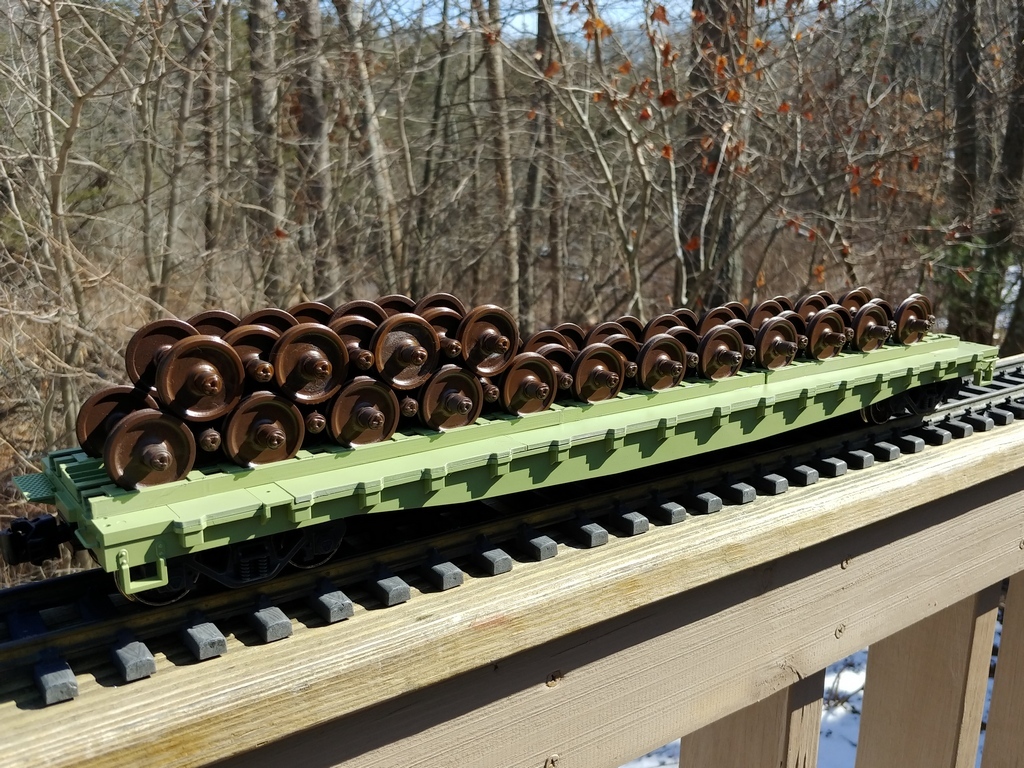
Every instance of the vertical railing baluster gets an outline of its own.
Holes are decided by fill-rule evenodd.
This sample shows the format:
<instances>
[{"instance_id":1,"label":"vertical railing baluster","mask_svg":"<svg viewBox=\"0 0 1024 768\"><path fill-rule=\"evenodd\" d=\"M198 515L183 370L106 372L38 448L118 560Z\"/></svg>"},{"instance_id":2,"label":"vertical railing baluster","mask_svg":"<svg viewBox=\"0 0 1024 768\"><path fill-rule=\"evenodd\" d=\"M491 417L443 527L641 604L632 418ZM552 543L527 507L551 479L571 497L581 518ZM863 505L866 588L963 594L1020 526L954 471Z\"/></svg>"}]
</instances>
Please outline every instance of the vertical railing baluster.
<instances>
[{"instance_id":1,"label":"vertical railing baluster","mask_svg":"<svg viewBox=\"0 0 1024 768\"><path fill-rule=\"evenodd\" d=\"M992 695L986 729L986 736L982 759L982 768L1019 768L1024 765L1024 653L1024 571L1011 577L1005 603L1001 636Z\"/></svg>"},{"instance_id":2,"label":"vertical railing baluster","mask_svg":"<svg viewBox=\"0 0 1024 768\"><path fill-rule=\"evenodd\" d=\"M740 766L750 768L816 768L824 681L824 669L803 679L761 700L682 738L679 765L683 768L706 766Z\"/></svg>"},{"instance_id":3,"label":"vertical railing baluster","mask_svg":"<svg viewBox=\"0 0 1024 768\"><path fill-rule=\"evenodd\" d=\"M975 765L999 595L999 585L991 586L870 646L856 764L860 768L971 768Z\"/></svg>"}]
</instances>

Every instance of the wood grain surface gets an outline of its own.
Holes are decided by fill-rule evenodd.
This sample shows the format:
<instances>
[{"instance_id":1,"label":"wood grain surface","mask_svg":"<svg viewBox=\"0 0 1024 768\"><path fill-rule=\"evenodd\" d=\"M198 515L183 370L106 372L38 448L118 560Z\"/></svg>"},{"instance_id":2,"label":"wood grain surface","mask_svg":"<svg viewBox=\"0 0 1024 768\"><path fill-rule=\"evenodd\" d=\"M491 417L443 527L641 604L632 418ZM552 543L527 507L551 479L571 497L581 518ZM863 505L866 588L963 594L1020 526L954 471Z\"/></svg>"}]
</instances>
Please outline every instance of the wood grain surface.
<instances>
[{"instance_id":1,"label":"wood grain surface","mask_svg":"<svg viewBox=\"0 0 1024 768\"><path fill-rule=\"evenodd\" d=\"M841 657L903 629L1024 569L1024 425L1011 425L983 438L971 438L756 503L689 520L588 551L562 545L554 560L518 564L511 574L492 579L468 574L465 585L449 593L415 592L410 602L387 610L359 604L354 619L326 628L301 611L293 616L294 636L264 647L245 626L227 627L229 652L220 659L194 664L175 640L154 646L159 670L151 679L119 688L105 658L76 664L81 697L45 710L23 675L0 680L0 765L200 765L237 756L236 765L263 765L496 766L557 766L613 766L775 694Z\"/></svg>"}]
</instances>

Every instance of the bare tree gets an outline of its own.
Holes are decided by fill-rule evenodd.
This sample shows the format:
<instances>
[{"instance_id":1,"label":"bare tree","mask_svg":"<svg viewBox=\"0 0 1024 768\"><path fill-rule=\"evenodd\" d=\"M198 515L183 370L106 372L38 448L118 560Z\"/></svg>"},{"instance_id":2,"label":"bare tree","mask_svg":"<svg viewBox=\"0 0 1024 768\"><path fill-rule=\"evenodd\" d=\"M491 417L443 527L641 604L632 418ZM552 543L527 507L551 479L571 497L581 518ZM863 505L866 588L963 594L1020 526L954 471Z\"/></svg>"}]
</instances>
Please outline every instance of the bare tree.
<instances>
[{"instance_id":1,"label":"bare tree","mask_svg":"<svg viewBox=\"0 0 1024 768\"><path fill-rule=\"evenodd\" d=\"M482 0L472 0L483 38L483 56L487 73L489 106L494 129L495 179L498 196L498 211L499 231L503 248L502 266L506 272L508 282L506 308L515 318L520 316L520 298L519 293L520 271L519 237L515 206L515 192L512 167L512 154L508 106L501 39L501 15L500 0L489 0L485 11Z\"/></svg>"},{"instance_id":2,"label":"bare tree","mask_svg":"<svg viewBox=\"0 0 1024 768\"><path fill-rule=\"evenodd\" d=\"M277 19L273 0L250 0L248 17L250 66L252 75L251 103L253 127L253 144L256 155L255 185L257 196L257 208L253 221L256 238L255 245L262 266L260 291L271 304L280 305L286 300L287 283L282 256L282 241L287 234L283 228L284 203L283 196L283 179L279 142L279 77L277 71L276 34Z\"/></svg>"},{"instance_id":3,"label":"bare tree","mask_svg":"<svg viewBox=\"0 0 1024 768\"><path fill-rule=\"evenodd\" d=\"M365 140L366 153L370 163L372 181L376 195L378 214L383 225L382 230L383 250L381 261L384 289L389 292L401 291L400 280L405 280L405 264L404 236L380 127L380 123L363 41L363 11L362 0L333 0L348 34L348 41L354 55L354 64L362 106L360 131Z\"/></svg>"},{"instance_id":4,"label":"bare tree","mask_svg":"<svg viewBox=\"0 0 1024 768\"><path fill-rule=\"evenodd\" d=\"M331 121L325 97L324 39L321 8L318 0L289 0L286 4L290 17L295 19L294 40L298 71L296 80L297 108L299 188L296 192L299 205L299 248L302 255L311 254L312 279L308 281L307 292L322 300L330 300L338 292L338 264L335 256L331 206L332 189L328 137Z\"/></svg>"}]
</instances>

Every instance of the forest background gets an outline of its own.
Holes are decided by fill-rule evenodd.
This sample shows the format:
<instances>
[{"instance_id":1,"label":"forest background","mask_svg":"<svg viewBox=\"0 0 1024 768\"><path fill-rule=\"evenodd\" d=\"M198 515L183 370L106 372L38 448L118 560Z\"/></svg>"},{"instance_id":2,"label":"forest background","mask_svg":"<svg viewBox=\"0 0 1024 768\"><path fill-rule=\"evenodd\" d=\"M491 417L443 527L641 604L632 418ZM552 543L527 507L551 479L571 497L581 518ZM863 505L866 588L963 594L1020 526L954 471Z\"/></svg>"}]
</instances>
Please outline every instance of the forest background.
<instances>
[{"instance_id":1,"label":"forest background","mask_svg":"<svg viewBox=\"0 0 1024 768\"><path fill-rule=\"evenodd\" d=\"M940 327L973 340L999 343L1006 354L1024 351L1020 186L1024 169L1024 3L998 0L279 0L0 0L0 501L9 502L0 517L22 513L9 477L30 470L42 452L74 443L74 422L80 401L102 386L126 381L122 353L134 329L149 320L218 306L240 315L262 306L449 291L472 303L495 302L513 311L526 331L567 320L588 323L629 313L645 318L668 309L864 285L897 300L916 290L933 298Z\"/></svg>"}]
</instances>

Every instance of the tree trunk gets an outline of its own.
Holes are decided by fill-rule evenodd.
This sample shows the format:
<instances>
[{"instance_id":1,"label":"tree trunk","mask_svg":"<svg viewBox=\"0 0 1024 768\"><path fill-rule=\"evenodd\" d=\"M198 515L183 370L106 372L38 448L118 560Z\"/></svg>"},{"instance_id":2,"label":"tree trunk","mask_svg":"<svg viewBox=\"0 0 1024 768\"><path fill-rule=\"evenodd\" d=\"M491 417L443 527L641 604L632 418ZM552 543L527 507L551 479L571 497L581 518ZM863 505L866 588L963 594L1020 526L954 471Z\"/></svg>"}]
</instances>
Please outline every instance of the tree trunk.
<instances>
[{"instance_id":1,"label":"tree trunk","mask_svg":"<svg viewBox=\"0 0 1024 768\"><path fill-rule=\"evenodd\" d=\"M295 18L294 41L298 70L296 82L299 109L297 150L300 180L299 245L303 257L312 254L312 279L306 290L321 301L334 298L338 290L338 266L335 262L333 250L333 228L329 219L332 191L328 137L329 129L325 99L325 63L323 57L322 14L318 0L288 0L289 16Z\"/></svg>"},{"instance_id":2,"label":"tree trunk","mask_svg":"<svg viewBox=\"0 0 1024 768\"><path fill-rule=\"evenodd\" d=\"M562 167L557 158L556 136L553 100L549 93L545 99L545 149L547 157L549 213L548 220L548 239L552 269L552 277L551 304L548 311L547 322L553 326L559 318L570 318L567 313L566 278L565 271L567 259L565 215L562 172Z\"/></svg>"},{"instance_id":3,"label":"tree trunk","mask_svg":"<svg viewBox=\"0 0 1024 768\"><path fill-rule=\"evenodd\" d=\"M482 30L484 45L484 59L488 80L488 95L492 120L494 124L495 176L498 194L500 231L503 245L503 266L507 271L509 283L507 291L506 307L513 316L521 320L519 293L520 272L519 265L519 237L515 211L511 143L500 33L501 15L500 0L489 0L488 11L484 9L482 0L471 0Z\"/></svg>"},{"instance_id":4,"label":"tree trunk","mask_svg":"<svg viewBox=\"0 0 1024 768\"><path fill-rule=\"evenodd\" d=\"M204 250L203 255L204 295L204 307L213 307L218 303L219 295L215 273L216 256L219 245L222 222L221 205L222 191L219 137L221 128L216 118L218 87L214 46L214 37L210 36L205 42L202 53L203 65L200 83L202 98L202 140L204 167ZM216 10L211 0L203 0L202 10L207 23L212 24Z\"/></svg>"},{"instance_id":5,"label":"tree trunk","mask_svg":"<svg viewBox=\"0 0 1024 768\"><path fill-rule=\"evenodd\" d=\"M973 214L975 191L977 183L977 125L976 96L978 88L977 70L980 64L980 59L976 13L976 0L955 0L953 20L953 78L955 118L954 157L954 173L951 197L958 216L969 222Z\"/></svg>"},{"instance_id":6,"label":"tree trunk","mask_svg":"<svg viewBox=\"0 0 1024 768\"><path fill-rule=\"evenodd\" d=\"M282 192L283 175L279 155L279 84L276 55L276 16L274 0L250 0L248 21L249 25L250 64L252 76L251 96L256 164L255 182L258 208L253 218L256 241L256 251L260 254L262 286L257 286L271 305L284 304L286 297L286 277L283 273L281 242L285 233L282 227L284 204Z\"/></svg>"},{"instance_id":7,"label":"tree trunk","mask_svg":"<svg viewBox=\"0 0 1024 768\"><path fill-rule=\"evenodd\" d=\"M336 9L348 33L353 53L362 104L362 131L371 168L371 176L377 200L378 213L382 224L382 237L384 248L381 265L384 279L384 290L390 294L399 291L400 270L404 264L404 238L380 129L374 95L362 39L362 0L334 0Z\"/></svg>"},{"instance_id":8,"label":"tree trunk","mask_svg":"<svg viewBox=\"0 0 1024 768\"><path fill-rule=\"evenodd\" d=\"M976 0L956 0L952 19L953 59L952 71L955 115L953 143L953 176L950 194L957 230L972 246L977 178L977 71L980 59L976 15ZM975 270L977 253L968 245L951 247L947 262L956 270L946 275L948 330L968 340L988 342L991 338L991 328L975 306L979 281L989 283L980 273L963 278Z\"/></svg>"},{"instance_id":9,"label":"tree trunk","mask_svg":"<svg viewBox=\"0 0 1024 768\"><path fill-rule=\"evenodd\" d=\"M684 244L687 274L677 274L674 283L677 300L714 306L736 296L731 293L740 282L742 266L739 253L733 251L731 240L733 215L731 195L723 188L732 179L722 142L728 141L726 126L729 121L726 92L726 79L741 56L748 55L750 4L749 0L693 0L694 33L696 60L689 75L689 89L693 96L689 110L687 139L676 165L682 207L679 241Z\"/></svg>"},{"instance_id":10,"label":"tree trunk","mask_svg":"<svg viewBox=\"0 0 1024 768\"><path fill-rule=\"evenodd\" d=\"M418 252L424 255L427 247L433 240L436 225L433 214L433 202L436 198L434 187L436 172L435 155L444 155L444 146L448 139L446 130L448 102L449 59L451 55L451 41L448 20L450 9L450 0L443 0L439 30L437 79L433 95L432 112L426 152L424 157L421 190L417 201L417 215L416 230ZM411 288L414 295L420 295L440 287L436 284L437 266L432 258L417 258L413 262ZM440 141L442 149L437 149Z\"/></svg>"},{"instance_id":11,"label":"tree trunk","mask_svg":"<svg viewBox=\"0 0 1024 768\"><path fill-rule=\"evenodd\" d=\"M172 4L173 12L179 25L181 44L186 52L180 65L183 75L178 111L173 134L171 168L168 180L168 196L166 206L166 219L163 248L159 261L159 279L156 284L151 286L150 297L155 307L164 307L168 299L171 275L175 267L182 187L187 156L186 149L189 124L192 117L192 104L197 72L196 65L210 38L217 12L216 5L204 22L200 38L192 47L188 47L190 42L184 28L184 21L177 17L177 7Z\"/></svg>"},{"instance_id":12,"label":"tree trunk","mask_svg":"<svg viewBox=\"0 0 1024 768\"><path fill-rule=\"evenodd\" d=\"M979 203L975 198L978 179L977 70L980 60L975 0L957 0L954 15L954 66L956 109L954 148L954 176L951 197L956 206L959 232L973 247L953 247L950 263L961 270L948 278L948 300L949 330L968 340L983 343L992 343L997 317L1002 308L1002 295L1007 269L1013 261L1012 238L1015 228L1013 214L1018 207L1019 189L1024 168L1024 40L1024 8L1016 6L1015 70L991 211L986 216L979 216ZM1024 350L1024 311L1019 295L1002 348L1003 355ZM969 281L959 278L966 273Z\"/></svg>"},{"instance_id":13,"label":"tree trunk","mask_svg":"<svg viewBox=\"0 0 1024 768\"><path fill-rule=\"evenodd\" d=\"M520 325L525 335L536 329L535 294L535 256L537 248L534 242L535 224L539 213L544 185L544 169L547 165L545 154L547 150L547 135L552 105L549 89L540 81L537 86L533 102L534 118L530 124L531 140L530 160L527 171L525 197L520 218L521 226L521 238L519 244L519 261L520 279L518 289L520 304ZM537 5L537 31L534 57L541 77L545 77L552 60L551 44L552 29L543 0Z\"/></svg>"}]
</instances>

